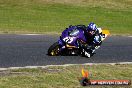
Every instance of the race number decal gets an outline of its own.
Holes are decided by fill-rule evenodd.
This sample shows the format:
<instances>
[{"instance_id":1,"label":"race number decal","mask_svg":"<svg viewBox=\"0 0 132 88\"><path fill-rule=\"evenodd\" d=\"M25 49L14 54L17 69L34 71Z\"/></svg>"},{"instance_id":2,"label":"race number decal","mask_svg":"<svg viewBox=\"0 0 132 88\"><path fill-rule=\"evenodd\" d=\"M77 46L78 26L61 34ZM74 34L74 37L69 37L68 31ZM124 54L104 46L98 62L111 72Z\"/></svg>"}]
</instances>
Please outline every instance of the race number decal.
<instances>
[{"instance_id":1,"label":"race number decal","mask_svg":"<svg viewBox=\"0 0 132 88\"><path fill-rule=\"evenodd\" d=\"M72 43L73 39L73 37L66 37L62 40L65 41L67 43Z\"/></svg>"}]
</instances>

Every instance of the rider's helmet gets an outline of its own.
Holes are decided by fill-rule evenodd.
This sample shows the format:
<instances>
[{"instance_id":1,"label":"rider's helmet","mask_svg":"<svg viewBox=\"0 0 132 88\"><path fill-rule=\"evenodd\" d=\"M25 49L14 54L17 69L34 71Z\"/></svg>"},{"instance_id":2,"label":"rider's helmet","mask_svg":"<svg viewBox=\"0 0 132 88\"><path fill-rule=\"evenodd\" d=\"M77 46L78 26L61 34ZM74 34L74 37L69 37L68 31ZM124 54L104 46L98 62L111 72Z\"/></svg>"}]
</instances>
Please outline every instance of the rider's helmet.
<instances>
[{"instance_id":1,"label":"rider's helmet","mask_svg":"<svg viewBox=\"0 0 132 88\"><path fill-rule=\"evenodd\" d=\"M87 30L90 31L96 31L97 29L96 24L92 22L88 25Z\"/></svg>"},{"instance_id":2,"label":"rider's helmet","mask_svg":"<svg viewBox=\"0 0 132 88\"><path fill-rule=\"evenodd\" d=\"M97 30L96 24L92 22L87 26L87 29L86 29L88 33L92 35L95 34L95 33Z\"/></svg>"}]
</instances>

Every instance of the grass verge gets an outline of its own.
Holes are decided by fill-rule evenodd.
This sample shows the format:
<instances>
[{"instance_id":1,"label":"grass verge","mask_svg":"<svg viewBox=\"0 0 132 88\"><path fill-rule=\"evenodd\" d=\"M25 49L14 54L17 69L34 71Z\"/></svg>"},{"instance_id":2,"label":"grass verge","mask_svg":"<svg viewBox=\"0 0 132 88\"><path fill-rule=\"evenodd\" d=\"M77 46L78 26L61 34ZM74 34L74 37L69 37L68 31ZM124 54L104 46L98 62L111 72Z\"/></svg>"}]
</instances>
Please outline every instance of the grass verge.
<instances>
[{"instance_id":1,"label":"grass verge","mask_svg":"<svg viewBox=\"0 0 132 88\"><path fill-rule=\"evenodd\" d=\"M15 70L1 71L0 74L0 88L79 88L83 87L79 84L78 77L82 77L81 73L81 69L84 68L84 69L89 71L90 75L90 79L127 79L132 80L132 64L126 65L128 64L122 65L118 65L119 64L115 65L80 65L64 67L50 67L46 68L28 69L19 69ZM122 88L126 87L127 88L131 88L132 86L132 85L128 86L96 86L96 88ZM95 88L95 86L90 86L87 88Z\"/></svg>"},{"instance_id":2,"label":"grass verge","mask_svg":"<svg viewBox=\"0 0 132 88\"><path fill-rule=\"evenodd\" d=\"M109 29L112 34L132 34L132 24L131 26L132 20L132 1L128 0L124 0L120 1L121 0L105 0L107 1L101 0L5 0L0 0L0 32L3 33L38 33L53 32L60 33L67 27L71 24L73 25L82 24L88 25L89 22L93 22L97 23L100 27Z\"/></svg>"}]
</instances>

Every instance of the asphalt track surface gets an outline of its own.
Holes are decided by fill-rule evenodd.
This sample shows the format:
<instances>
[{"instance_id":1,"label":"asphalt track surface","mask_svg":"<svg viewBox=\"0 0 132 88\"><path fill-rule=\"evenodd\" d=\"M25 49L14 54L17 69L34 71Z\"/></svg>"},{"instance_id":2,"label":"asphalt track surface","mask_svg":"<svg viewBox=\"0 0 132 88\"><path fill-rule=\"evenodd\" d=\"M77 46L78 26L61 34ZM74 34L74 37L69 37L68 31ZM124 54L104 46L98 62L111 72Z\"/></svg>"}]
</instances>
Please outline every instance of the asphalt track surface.
<instances>
[{"instance_id":1,"label":"asphalt track surface","mask_svg":"<svg viewBox=\"0 0 132 88\"><path fill-rule=\"evenodd\" d=\"M75 64L94 63L107 63L126 62L132 62L132 37L124 36L111 36L109 37L105 40L104 41L101 47L97 50L95 55L93 57L89 58L82 57L78 56L50 56L46 55L47 53L47 51L51 44L52 44L57 41L57 40L59 37L59 35L9 35L1 34L0 37L0 68L11 67L16 67L33 66L37 66L56 65L71 64Z\"/></svg>"}]
</instances>

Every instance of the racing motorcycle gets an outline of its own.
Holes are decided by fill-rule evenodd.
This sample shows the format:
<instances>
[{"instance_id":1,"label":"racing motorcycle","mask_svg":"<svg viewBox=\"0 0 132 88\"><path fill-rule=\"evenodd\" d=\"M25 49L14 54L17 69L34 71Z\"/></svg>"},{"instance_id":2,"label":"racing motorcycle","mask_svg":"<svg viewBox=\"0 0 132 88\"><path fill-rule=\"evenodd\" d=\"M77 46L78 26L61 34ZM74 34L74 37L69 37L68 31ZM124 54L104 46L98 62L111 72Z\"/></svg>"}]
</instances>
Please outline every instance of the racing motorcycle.
<instances>
[{"instance_id":1,"label":"racing motorcycle","mask_svg":"<svg viewBox=\"0 0 132 88\"><path fill-rule=\"evenodd\" d=\"M71 26L68 27L70 28L66 28L62 33L59 39L59 40L49 47L48 51L48 55L51 56L66 55L82 55L82 50L81 50L79 45L77 41L80 40L82 41L80 42L86 43L86 39L84 35L84 31L86 27L85 25L78 25L76 29L76 27L71 25ZM103 40L107 37L108 33L106 34L102 32L103 33L102 36L102 40ZM89 52L88 52L92 57L93 53Z\"/></svg>"}]
</instances>

